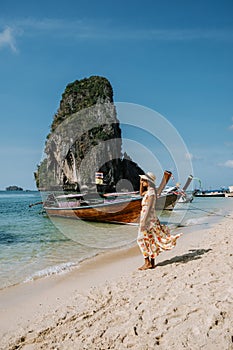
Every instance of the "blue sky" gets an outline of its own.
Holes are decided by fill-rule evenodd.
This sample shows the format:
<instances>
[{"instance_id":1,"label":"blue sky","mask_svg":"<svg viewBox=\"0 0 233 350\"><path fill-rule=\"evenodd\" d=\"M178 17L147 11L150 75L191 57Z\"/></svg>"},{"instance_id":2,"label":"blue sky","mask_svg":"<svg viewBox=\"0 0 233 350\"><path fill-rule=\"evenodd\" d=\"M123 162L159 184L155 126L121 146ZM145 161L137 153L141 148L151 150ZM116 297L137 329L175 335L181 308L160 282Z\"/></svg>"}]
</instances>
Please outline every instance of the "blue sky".
<instances>
[{"instance_id":1,"label":"blue sky","mask_svg":"<svg viewBox=\"0 0 233 350\"><path fill-rule=\"evenodd\" d=\"M71 0L63 1L9 1L0 4L0 78L1 121L0 160L1 164L0 189L15 184L27 189L35 189L33 173L41 158L46 137L66 85L72 81L93 75L99 75L107 77L114 88L114 101L119 102L126 102L138 104L159 112L174 126L185 142L193 166L194 176L201 178L203 186L207 188L233 185L233 4L232 0L201 0L152 1L148 0L88 1ZM136 153L133 159L141 164L140 156ZM130 131L125 129L123 135L127 138Z\"/></svg>"}]
</instances>

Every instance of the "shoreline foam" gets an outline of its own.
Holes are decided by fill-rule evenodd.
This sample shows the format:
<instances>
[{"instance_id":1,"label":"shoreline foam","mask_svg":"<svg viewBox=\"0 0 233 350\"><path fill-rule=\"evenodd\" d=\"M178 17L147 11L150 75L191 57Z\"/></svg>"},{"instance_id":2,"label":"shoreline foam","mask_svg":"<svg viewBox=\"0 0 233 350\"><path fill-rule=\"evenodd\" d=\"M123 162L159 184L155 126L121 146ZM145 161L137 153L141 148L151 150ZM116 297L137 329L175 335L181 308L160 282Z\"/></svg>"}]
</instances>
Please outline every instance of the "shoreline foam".
<instances>
[{"instance_id":1,"label":"shoreline foam","mask_svg":"<svg viewBox=\"0 0 233 350\"><path fill-rule=\"evenodd\" d=\"M233 331L232 327L233 311L232 255L233 235L232 221L225 219L208 228L203 230L185 234L178 240L177 245L172 251L160 254L156 270L137 271L143 260L137 247L115 252L107 252L81 264L80 268L62 276L54 276L16 287L9 288L8 291L0 291L0 309L2 316L0 322L2 349L88 349L121 349L130 348L143 350L158 347L158 349L233 349Z\"/></svg>"}]
</instances>

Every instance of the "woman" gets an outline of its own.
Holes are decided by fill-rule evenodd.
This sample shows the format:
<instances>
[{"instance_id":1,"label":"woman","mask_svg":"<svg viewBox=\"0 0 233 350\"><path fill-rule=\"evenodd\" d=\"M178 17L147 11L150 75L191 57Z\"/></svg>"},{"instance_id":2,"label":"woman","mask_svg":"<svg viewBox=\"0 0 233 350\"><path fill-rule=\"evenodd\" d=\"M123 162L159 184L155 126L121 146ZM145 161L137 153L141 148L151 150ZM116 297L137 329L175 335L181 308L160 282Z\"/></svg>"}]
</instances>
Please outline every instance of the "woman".
<instances>
[{"instance_id":1,"label":"woman","mask_svg":"<svg viewBox=\"0 0 233 350\"><path fill-rule=\"evenodd\" d=\"M150 269L155 267L155 260L159 253L165 250L169 250L173 248L176 244L176 240L180 237L180 234L171 237L170 233L169 228L163 225L161 225L156 215L155 208L156 201L157 195L155 185L155 180L156 178L154 174L149 172L144 175L140 175L140 195L143 196L142 202L142 206L140 219L137 242L142 253L144 257L144 265L139 268L139 270L145 270Z\"/></svg>"}]
</instances>

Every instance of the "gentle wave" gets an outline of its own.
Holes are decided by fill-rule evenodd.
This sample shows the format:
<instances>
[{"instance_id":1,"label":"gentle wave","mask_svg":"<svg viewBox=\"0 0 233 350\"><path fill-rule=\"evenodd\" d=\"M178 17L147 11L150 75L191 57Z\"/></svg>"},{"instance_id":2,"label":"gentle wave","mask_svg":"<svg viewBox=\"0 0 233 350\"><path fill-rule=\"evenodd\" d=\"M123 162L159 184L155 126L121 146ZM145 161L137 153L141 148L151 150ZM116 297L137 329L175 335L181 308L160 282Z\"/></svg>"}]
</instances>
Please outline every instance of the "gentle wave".
<instances>
[{"instance_id":1,"label":"gentle wave","mask_svg":"<svg viewBox=\"0 0 233 350\"><path fill-rule=\"evenodd\" d=\"M72 270L76 267L77 267L77 264L72 262L67 262L69 263L63 263L58 265L52 266L49 267L39 271L28 277L22 282L25 283L33 281L34 281L40 278L47 277L54 275L58 275L66 273Z\"/></svg>"},{"instance_id":2,"label":"gentle wave","mask_svg":"<svg viewBox=\"0 0 233 350\"><path fill-rule=\"evenodd\" d=\"M206 217L203 217L199 218L191 218L183 221L182 224L184 226L188 227L190 226L208 224L208 218Z\"/></svg>"},{"instance_id":3,"label":"gentle wave","mask_svg":"<svg viewBox=\"0 0 233 350\"><path fill-rule=\"evenodd\" d=\"M22 198L35 198L35 196L39 196L40 194L41 193L34 191L36 192L24 192L20 193L12 192L0 191L0 199L5 199Z\"/></svg>"},{"instance_id":4,"label":"gentle wave","mask_svg":"<svg viewBox=\"0 0 233 350\"><path fill-rule=\"evenodd\" d=\"M65 274L77 268L79 268L81 263L97 256L104 252L98 251L100 252L94 252L85 256L84 256L77 261L79 262L68 262L47 267L47 268L38 271L27 277L22 283L26 283L34 281L43 278L49 277L55 275L60 275Z\"/></svg>"}]
</instances>

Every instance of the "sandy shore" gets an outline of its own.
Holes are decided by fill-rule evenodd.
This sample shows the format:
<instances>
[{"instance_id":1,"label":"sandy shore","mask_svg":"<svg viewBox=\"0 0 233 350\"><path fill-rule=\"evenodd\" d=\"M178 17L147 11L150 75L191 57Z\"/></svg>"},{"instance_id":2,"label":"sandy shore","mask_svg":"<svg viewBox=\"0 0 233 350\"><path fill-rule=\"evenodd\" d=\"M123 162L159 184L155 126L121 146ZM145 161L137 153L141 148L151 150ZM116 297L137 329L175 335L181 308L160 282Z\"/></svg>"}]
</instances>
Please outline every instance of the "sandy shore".
<instances>
[{"instance_id":1,"label":"sandy shore","mask_svg":"<svg viewBox=\"0 0 233 350\"><path fill-rule=\"evenodd\" d=\"M232 277L233 261L233 215L205 230L185 234L178 240L177 245L172 251L161 254L158 259L158 264L155 270L140 271L136 268L142 264L142 258L138 248L105 254L85 263L78 269L63 276L49 278L9 288L0 292L0 332L1 342L0 349L31 349L81 349L134 349L138 350L155 349L173 350L188 349L197 349L226 350L233 349L233 281Z\"/></svg>"}]
</instances>

